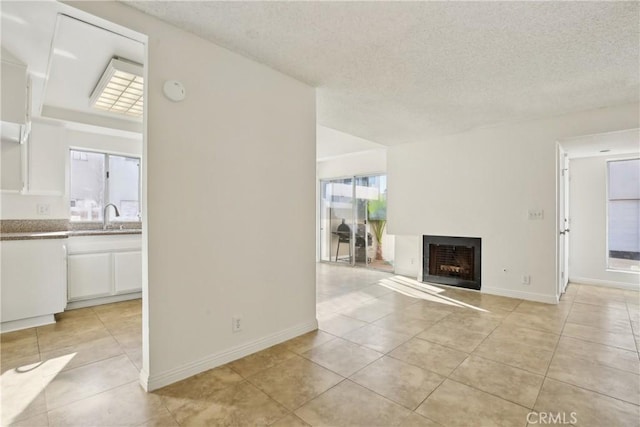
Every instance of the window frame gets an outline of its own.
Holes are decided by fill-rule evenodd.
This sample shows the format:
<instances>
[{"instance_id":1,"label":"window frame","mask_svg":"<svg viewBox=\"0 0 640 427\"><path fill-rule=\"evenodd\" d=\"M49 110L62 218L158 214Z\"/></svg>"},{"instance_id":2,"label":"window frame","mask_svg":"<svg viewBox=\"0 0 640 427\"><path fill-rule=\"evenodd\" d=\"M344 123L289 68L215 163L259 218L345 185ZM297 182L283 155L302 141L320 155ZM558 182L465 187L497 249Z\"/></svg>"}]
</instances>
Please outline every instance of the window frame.
<instances>
[{"instance_id":1,"label":"window frame","mask_svg":"<svg viewBox=\"0 0 640 427\"><path fill-rule=\"evenodd\" d=\"M605 219L605 268L607 272L626 273L636 274L640 275L640 271L631 269L614 268L610 266L610 238L609 240L610 232L610 194L611 190L610 167L611 163L635 160L640 162L640 156L634 155L630 155L627 157L611 158L606 160L605 175L606 186L605 203L606 210ZM640 199L628 199L631 200L640 200Z\"/></svg>"},{"instance_id":2,"label":"window frame","mask_svg":"<svg viewBox=\"0 0 640 427\"><path fill-rule=\"evenodd\" d=\"M114 156L137 160L138 164L138 184L137 189L139 208L137 220L128 219L122 220L117 217L110 218L108 222L119 222L123 223L130 222L142 222L142 157L134 154L79 147L69 147L67 158L69 163L67 184L69 189L68 196L69 221L73 223L91 223L104 221L104 217L100 220L79 220L71 218L71 158L72 152L80 152L103 155L104 159L105 174L104 178L104 192L103 196L104 204L102 210L107 204L112 203L109 198L109 157Z\"/></svg>"}]
</instances>

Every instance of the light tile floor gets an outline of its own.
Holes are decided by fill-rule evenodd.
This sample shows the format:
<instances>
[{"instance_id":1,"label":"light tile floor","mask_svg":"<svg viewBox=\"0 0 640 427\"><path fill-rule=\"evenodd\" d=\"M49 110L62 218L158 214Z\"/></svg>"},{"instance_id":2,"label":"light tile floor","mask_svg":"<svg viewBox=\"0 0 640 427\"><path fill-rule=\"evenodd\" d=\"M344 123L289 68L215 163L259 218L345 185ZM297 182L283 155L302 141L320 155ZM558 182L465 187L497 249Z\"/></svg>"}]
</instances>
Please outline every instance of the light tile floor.
<instances>
[{"instance_id":1,"label":"light tile floor","mask_svg":"<svg viewBox=\"0 0 640 427\"><path fill-rule=\"evenodd\" d=\"M319 330L148 394L137 385L141 356L141 307L140 300L70 311L61 315L57 324L2 335L2 425L43 426L107 426L124 425L157 426L193 425L356 426L521 426L542 424L543 417L582 426L638 426L640 418L640 302L638 292L572 284L558 306L536 303L435 286L427 299L410 298L379 284L395 280L389 273L320 264L317 271Z\"/></svg>"}]
</instances>

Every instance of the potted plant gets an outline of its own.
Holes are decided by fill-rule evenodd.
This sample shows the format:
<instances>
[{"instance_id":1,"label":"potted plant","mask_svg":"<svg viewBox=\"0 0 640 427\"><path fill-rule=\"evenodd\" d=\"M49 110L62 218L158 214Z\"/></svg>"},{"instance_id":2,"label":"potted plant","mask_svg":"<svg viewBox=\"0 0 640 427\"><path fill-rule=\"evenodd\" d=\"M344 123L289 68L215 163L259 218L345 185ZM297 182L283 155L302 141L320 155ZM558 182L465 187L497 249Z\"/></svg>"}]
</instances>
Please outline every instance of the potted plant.
<instances>
[{"instance_id":1,"label":"potted plant","mask_svg":"<svg viewBox=\"0 0 640 427\"><path fill-rule=\"evenodd\" d=\"M385 226L386 226L386 212L387 204L386 199L380 199L376 200L369 200L367 206L368 220L374 234L377 244L375 260L383 260L382 251L382 238Z\"/></svg>"}]
</instances>

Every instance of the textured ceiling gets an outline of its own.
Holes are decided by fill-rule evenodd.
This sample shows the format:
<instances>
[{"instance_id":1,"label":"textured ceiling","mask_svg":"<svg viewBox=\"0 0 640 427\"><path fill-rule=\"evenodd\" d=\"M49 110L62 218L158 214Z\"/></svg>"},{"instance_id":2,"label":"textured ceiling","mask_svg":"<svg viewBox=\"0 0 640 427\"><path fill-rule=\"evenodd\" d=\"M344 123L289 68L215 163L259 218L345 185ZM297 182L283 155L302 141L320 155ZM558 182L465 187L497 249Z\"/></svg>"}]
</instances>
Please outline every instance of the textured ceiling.
<instances>
[{"instance_id":1,"label":"textured ceiling","mask_svg":"<svg viewBox=\"0 0 640 427\"><path fill-rule=\"evenodd\" d=\"M598 134L582 136L567 139L560 141L562 146L569 158L574 158L598 156L608 156L624 154L637 156L640 152L640 129L629 129L620 131Z\"/></svg>"},{"instance_id":2,"label":"textured ceiling","mask_svg":"<svg viewBox=\"0 0 640 427\"><path fill-rule=\"evenodd\" d=\"M134 2L127 4L261 62L318 88L318 124L387 145L422 141L434 136L459 132L472 128L634 102L639 99L639 2L192 2Z\"/></svg>"}]
</instances>

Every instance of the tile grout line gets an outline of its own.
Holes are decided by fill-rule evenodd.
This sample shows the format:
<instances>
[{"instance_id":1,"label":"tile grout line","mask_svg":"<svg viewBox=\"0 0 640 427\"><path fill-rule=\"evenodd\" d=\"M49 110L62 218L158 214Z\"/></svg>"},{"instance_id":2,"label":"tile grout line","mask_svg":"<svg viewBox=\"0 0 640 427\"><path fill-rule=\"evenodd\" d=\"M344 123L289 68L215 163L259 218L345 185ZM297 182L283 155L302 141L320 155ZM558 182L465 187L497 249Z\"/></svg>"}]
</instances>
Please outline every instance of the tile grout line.
<instances>
[{"instance_id":1,"label":"tile grout line","mask_svg":"<svg viewBox=\"0 0 640 427\"><path fill-rule=\"evenodd\" d=\"M560 338L565 337L574 340L599 346L610 348L615 350L629 352L634 352L628 349L598 342L588 340L581 337L575 337L567 335L562 334ZM631 374L640 375L634 372L619 368L619 367L607 364L601 363L596 360L589 358L583 357L583 355L579 355L574 357L584 360L593 360L598 364L611 369L622 372ZM565 321L563 325L562 333L567 323L575 324L581 326L592 327L593 326L576 323ZM604 331L604 332L613 333L607 330L594 327L592 328ZM590 390L583 387L578 386L574 385L574 386ZM629 319L630 321L630 316L628 313ZM602 394L606 396L606 394ZM573 308L573 302L572 305ZM554 354L555 357L555 351Z\"/></svg>"},{"instance_id":2,"label":"tile grout line","mask_svg":"<svg viewBox=\"0 0 640 427\"><path fill-rule=\"evenodd\" d=\"M46 385L41 391L43 395L45 403L45 413L47 418L47 422L49 426L50 421L49 420L49 414L48 401L46 391ZM36 338L36 342L38 349L38 359L41 361L38 363L42 363L42 353L40 349L40 337L38 329L40 328L36 327L35 328ZM55 319L55 313L54 315L54 319L57 323L57 319Z\"/></svg>"},{"instance_id":3,"label":"tile grout line","mask_svg":"<svg viewBox=\"0 0 640 427\"><path fill-rule=\"evenodd\" d=\"M540 376L546 375L539 372L535 372L529 369L518 366L501 361L496 360L492 359L485 355L476 354L474 349L474 353L472 353L474 356L483 358L494 362L500 364L510 367L522 370L529 373ZM555 335L560 338L562 336L549 331L544 331L536 329L532 329L534 331L551 335ZM524 343L519 344L532 348L536 348L536 346ZM525 327L526 329L530 329L530 328ZM515 342L513 341L506 341L509 342ZM553 358L553 353L552 356Z\"/></svg>"},{"instance_id":4,"label":"tile grout line","mask_svg":"<svg viewBox=\"0 0 640 427\"><path fill-rule=\"evenodd\" d=\"M587 357L587 354L580 354L578 355L570 356L570 357L582 360L591 361L606 368L610 369L624 373L636 375L636 376L640 377L640 372L623 369L619 367L604 363L598 361L592 358ZM632 353L636 353L632 350L629 350L621 348L593 342L584 340L580 338L577 338L563 335L561 338L568 338L572 340L579 341L586 343L613 349L613 350L627 352Z\"/></svg>"},{"instance_id":5,"label":"tile grout line","mask_svg":"<svg viewBox=\"0 0 640 427\"><path fill-rule=\"evenodd\" d=\"M632 336L636 345L636 351L640 358L640 344L639 346L640 341L636 338L636 332L633 326L633 324L631 316L631 312L628 301L627 302L626 295L625 296L625 305L627 313L631 326Z\"/></svg>"},{"instance_id":6,"label":"tile grout line","mask_svg":"<svg viewBox=\"0 0 640 427\"><path fill-rule=\"evenodd\" d=\"M581 386L570 383L563 380L556 379L551 377L548 377L549 380L567 385L576 388L580 390L595 394L610 399L615 400L621 403L634 406L640 408L640 405L627 401L621 399L613 396L608 395L598 391L585 388Z\"/></svg>"},{"instance_id":7,"label":"tile grout line","mask_svg":"<svg viewBox=\"0 0 640 427\"><path fill-rule=\"evenodd\" d=\"M351 379L360 372L366 369L371 365L381 360L385 357L388 357L411 366L417 366L391 356L390 353L414 338L430 342L432 342L416 336L431 328L454 313L449 313L444 317L421 331L411 336L406 340L396 346L392 349L385 353L380 352L381 356L363 366L348 377L346 377L325 367L295 351L287 349L286 350L291 353L318 366L319 367L335 374L341 379L333 386L302 404L294 410L290 411L267 393L267 392L261 389L247 378L257 375L266 370L280 366L291 360L291 359L284 360L280 363L261 370L247 377L238 374L245 382L255 387L286 410L286 415L280 418L284 418L290 415L296 416L295 411L317 398L323 395L347 380L379 396L384 399L410 411L415 413L419 416L431 419L414 411L421 406L436 391L446 380L450 380L454 382L460 383L484 393L525 408L532 409L518 403L494 394L460 382L451 378L461 365L472 356L482 358L486 358L481 355L476 354L473 352L490 337L494 336L498 328L504 325L506 325L505 320L508 316L501 318L498 323L480 342L471 352L462 351L467 354L465 357L448 375L444 376L436 372L436 374L444 378L420 403L415 409L411 409L394 400L387 397ZM598 395L624 403L634 405L632 402L628 402L605 394L594 390L589 389L563 381L548 377L548 373L552 362L554 358L562 353L559 349L560 340L564 337L569 337L568 335L564 335L564 331L568 323L568 318L575 306L578 302L575 301L581 294L577 292L572 296L575 297L567 300L569 311L567 315L563 320L559 335L552 352L551 353L551 358L543 375L531 373L543 377L543 383L538 391L533 407L538 404L544 383L547 379L563 383L580 390ZM115 339L123 352L129 359L133 363L128 353L122 349L120 343L115 337L110 329L106 327L106 325L100 316L92 308L92 312L95 314L99 321L111 337ZM387 316L400 312L410 306L420 302L419 300L410 305L394 306L391 313L371 322L367 321L362 321L369 325L370 325ZM333 337L328 341L320 345L326 344L332 341L336 338L339 338L356 345L362 348L369 349L369 347L359 344L348 339L333 335L332 333L318 329L321 331ZM82 400L96 396L122 386L133 383L134 381L117 386L93 395L65 405L60 408L82 401ZM494 363L519 369L530 373L530 371L498 361L487 359ZM179 424L173 413L167 409L164 399L161 398L162 405L177 424ZM36 327L36 337L38 348L38 354L40 358L42 358L40 348L40 336ZM631 320L630 310L630 306L628 302L626 302L625 306L628 318L626 319ZM509 313L513 313L525 301L520 301ZM639 350L637 345L638 341L636 340L632 330L632 337L634 340L636 352ZM618 349L618 347L600 343L592 343L595 344ZM394 331L390 330L378 325L374 325L392 333L397 333ZM433 344L441 346L445 348L449 348L448 346L435 342ZM587 343L591 341L570 337ZM556 335L555 333L544 331L539 331L552 335ZM45 413L49 423L49 409ZM428 372L434 372L432 371L418 366L421 370L422 369ZM225 389L234 385L233 383L225 387ZM334 313L348 317L350 317L337 312ZM237 373L234 369L229 367L230 370ZM359 292L355 288L352 292ZM626 351L634 351L627 349L622 349ZM308 351L318 346L305 350ZM360 329L366 325L356 329L356 330ZM451 348L453 350L460 351L456 349ZM275 420L274 423L279 421ZM280 345L285 343L280 343ZM234 383L238 384L239 382Z\"/></svg>"},{"instance_id":8,"label":"tile grout line","mask_svg":"<svg viewBox=\"0 0 640 427\"><path fill-rule=\"evenodd\" d=\"M455 382L495 397L529 410L533 408L528 408L520 403L513 401L497 395L491 392L477 388L476 386L461 382L451 377L464 362L473 356L482 358L501 365L522 370L526 372L531 373L530 371L516 367L478 355L472 353L493 334L497 328L501 326L506 318L506 315L481 342L476 346L472 352L468 353L467 357L462 361L452 370L450 374L446 376L439 386L435 389L418 405L421 406L430 396L433 393L447 380ZM514 312L517 308L525 300L521 300L520 303L510 312Z\"/></svg>"},{"instance_id":9,"label":"tile grout line","mask_svg":"<svg viewBox=\"0 0 640 427\"><path fill-rule=\"evenodd\" d=\"M465 383L457 379L447 377L451 380L483 392L492 395L501 399L533 411L535 404L530 408L520 403L498 395L493 393L493 392L481 389L473 385ZM522 368L516 367L492 360L482 356L478 355L473 356L498 364L511 368L517 369L525 372L525 373L539 377L543 380L539 389L538 392L539 393L545 378L542 374L535 373L526 370Z\"/></svg>"},{"instance_id":10,"label":"tile grout line","mask_svg":"<svg viewBox=\"0 0 640 427\"><path fill-rule=\"evenodd\" d=\"M543 378L543 382L545 377L537 373L533 373L529 371L519 367L512 366L508 364L483 357L481 355L477 355L473 353L478 347L494 333L496 329L502 325L507 316L505 316L483 339L470 353L467 353L467 356L453 369L449 375L443 376L444 378L438 386L427 395L416 408L416 409L426 402L431 395L447 380L449 380L457 383L474 389L480 392L484 393L531 411L534 409L525 406L518 402L513 401L497 395L491 392L477 388L476 386L464 383L452 378L451 377L460 366L467 360L472 356L481 358L497 364L498 364L512 368L519 369L523 371ZM516 310L518 306L524 302L522 299L510 312L512 313ZM452 350L460 351L460 350L451 348L438 343L434 343L444 347L454 349ZM443 319L439 320L436 324L448 317L450 315L446 315ZM442 376L441 374L435 373L437 374ZM434 324L432 327L436 325ZM419 337L416 338L420 339ZM534 404L535 407L535 401Z\"/></svg>"},{"instance_id":11,"label":"tile grout line","mask_svg":"<svg viewBox=\"0 0 640 427\"><path fill-rule=\"evenodd\" d=\"M248 377L243 379L248 383L255 387L288 411L288 415L291 414L295 415L295 411L299 409L303 406L325 393L332 389L342 382L348 378L316 363L303 357L304 360L314 364L319 367L328 371L340 377L340 381L335 384L317 395L311 398L306 400L294 409L291 410L278 401L276 398L263 389L257 384L251 381ZM273 424L278 421L277 420L269 425ZM251 376L258 375L257 374Z\"/></svg>"},{"instance_id":12,"label":"tile grout line","mask_svg":"<svg viewBox=\"0 0 640 427\"><path fill-rule=\"evenodd\" d=\"M599 391L587 388L562 380L550 377L545 374L545 380L548 378L553 381L559 382L579 389L612 399L616 400L623 403L630 404L636 406L640 406L640 405L634 403L626 401L617 397L608 395ZM566 337L578 340L604 346L622 350L630 351L630 350L619 348L621 347L610 346L605 344L593 342L569 336ZM584 304L580 302L576 302L574 298L578 298L580 287L576 294L576 295L571 301L571 306L570 311L573 307L574 303ZM609 368L625 373L631 373L628 371L626 371L613 366L603 365ZM567 323L574 323L572 322L564 321L562 333ZM557 351L557 346L553 356L554 358ZM589 304L594 306L602 307L596 304ZM588 324L583 326L589 326ZM602 331L610 332L606 330ZM590 360L589 358L584 360ZM588 304L590 303L583 303ZM594 328L597 329L601 328ZM548 368L547 371L548 374Z\"/></svg>"},{"instance_id":13,"label":"tile grout line","mask_svg":"<svg viewBox=\"0 0 640 427\"><path fill-rule=\"evenodd\" d=\"M635 351L626 347L622 347L618 345L614 345L609 343L605 343L596 341L582 337L578 337L571 335L562 335L567 337L580 340L594 344L597 344L614 348L629 351ZM584 327L588 327L605 333L617 335L625 335L625 334L614 332L584 324L571 322L568 321L564 323ZM633 333L630 337L634 338Z\"/></svg>"},{"instance_id":14,"label":"tile grout line","mask_svg":"<svg viewBox=\"0 0 640 427\"><path fill-rule=\"evenodd\" d=\"M368 350L374 351L382 355L381 356L372 361L368 363L364 366L348 376L346 376L320 364L320 363L313 360L302 354L299 354L299 356L310 362L311 362L318 366L331 372L344 378L345 379L349 379L353 375L358 372L385 356L386 355L376 351L369 348L356 343L354 343L345 339L346 341L359 347ZM333 341L332 340L317 347L319 347ZM340 338L342 337L337 337Z\"/></svg>"},{"instance_id":15,"label":"tile grout line","mask_svg":"<svg viewBox=\"0 0 640 427\"><path fill-rule=\"evenodd\" d=\"M545 383L547 380L550 367L555 357L560 341L562 338L562 334L564 331L565 326L573 308L573 304L575 303L575 299L579 292L580 288L578 288L574 297L570 301L569 310L568 308L568 313L563 323L562 327L560 331L560 336L554 347L553 353L546 370L544 376L543 382L539 390L535 401L532 410L535 408L540 398L541 393Z\"/></svg>"},{"instance_id":16,"label":"tile grout line","mask_svg":"<svg viewBox=\"0 0 640 427\"><path fill-rule=\"evenodd\" d=\"M530 408L522 404L505 398L488 391L480 389L478 387L464 383L458 380L451 378L447 377L446 379L453 382L460 384L467 387L472 388L477 391L487 394L509 403L531 411L533 411L533 408Z\"/></svg>"},{"instance_id":17,"label":"tile grout line","mask_svg":"<svg viewBox=\"0 0 640 427\"><path fill-rule=\"evenodd\" d=\"M389 353L393 351L396 348L407 342L409 340L407 340L395 347L395 348L384 354L379 358L371 362L352 374L349 378L345 378L341 375L337 373L335 373L344 379L342 380L335 385L336 386L331 387L322 393L312 399L310 399L307 403L313 400L319 397L325 393L331 390L338 385L343 383L345 379L355 383L356 384L364 388L385 399L393 402L398 404L403 407L406 408L406 407L382 395L381 395L373 390L369 389L369 388L354 381L351 378L359 372L363 370L368 366L372 364L381 359L381 357L389 357L394 358ZM558 340L556 343L552 357L554 356L557 349L559 340L562 336L562 330L561 330L559 335L554 333L551 333L547 331L542 331L540 332L548 333L552 335L556 335L558 336ZM504 318L502 319L501 319L497 326L485 337L481 343L493 334L498 327L504 323ZM413 335L408 339L416 338L416 335L418 335L425 330L430 328L432 327L439 322L439 321L432 325ZM544 380L546 377L546 372L548 372L549 366L547 366L547 370L544 375L537 374L535 375L541 376ZM318 364L312 360L308 359L311 363L313 363L325 369L328 369ZM532 408L527 408L522 405L515 402L511 402L519 406L523 407L527 409L531 409ZM449 378L457 368L457 367L449 374L450 375L445 377L445 379ZM396 312L396 308L394 308L394 311L383 317L393 314ZM307 358L301 354L303 353L295 353L298 355L306 359ZM365 323L371 324L380 319L378 319L372 322L365 321ZM349 317L339 312L335 312L335 314L344 315L342 316ZM296 408L294 411L289 412L295 416L295 411L296 410L300 408ZM566 316L563 323L563 328L567 320ZM492 395L492 394L485 391L483 390L479 390L482 392ZM357 343L353 343L361 347L363 347L368 348ZM468 359L469 355L466 356L462 363L466 360ZM324 332L329 334L330 335L334 335L326 331L322 330ZM346 338L341 338L347 341L352 342ZM510 311L514 312L517 307L517 306L512 310ZM435 390L435 389L429 394L430 396ZM444 382L444 378L443 380L438 387ZM360 329L362 328L356 328L354 331ZM305 403L300 406L300 407L304 406L306 403ZM407 363L408 362L400 361L403 363ZM497 398L501 398L502 399L500 396L496 396ZM511 365L504 364L503 365L509 366ZM388 329L381 327L383 329L388 330ZM518 304L519 306L522 302L522 301ZM503 364L501 362L497 362L495 363L499 363ZM540 391L539 389L538 396L539 396ZM421 417L423 415L417 414ZM411 411L415 413L415 410ZM511 401L504 399L509 402ZM425 401L423 400L421 404ZM349 333L354 332L350 331ZM395 331L391 331L389 332L393 332ZM334 371L328 370L332 372ZM452 379L452 381L456 381L454 380ZM427 396L426 400L429 396ZM537 402L537 397L536 400ZM534 405L535 407L535 402ZM420 406L419 404L418 407Z\"/></svg>"},{"instance_id":18,"label":"tile grout line","mask_svg":"<svg viewBox=\"0 0 640 427\"><path fill-rule=\"evenodd\" d=\"M333 386L307 401L294 410L292 413L301 408L301 407L325 394L346 380L351 382L358 386L362 387L386 400L387 400L411 412L415 412L415 410L410 409L400 403L385 396L370 388L365 385L359 383L352 379L353 376L385 357L391 357L386 353L382 353L378 352L381 356L365 365L346 377L343 375L334 371L327 367L321 365L313 360L309 359L301 354L297 354L306 360L341 377L343 379ZM368 347L348 341L363 348L370 349ZM335 338L341 338L340 336ZM400 361L394 358L392 359ZM415 366L414 364L409 366ZM399 361L405 363L407 362ZM372 349L370 350L377 351ZM328 342L334 341L332 340Z\"/></svg>"},{"instance_id":19,"label":"tile grout line","mask_svg":"<svg viewBox=\"0 0 640 427\"><path fill-rule=\"evenodd\" d=\"M103 394L118 388L132 384L139 384L138 379L121 384L117 385L85 397L65 403L66 404L51 409L47 409L47 413L63 409L71 405L77 404L86 400ZM113 356L116 357L118 356ZM109 359L104 359L107 360Z\"/></svg>"},{"instance_id":20,"label":"tile grout line","mask_svg":"<svg viewBox=\"0 0 640 427\"><path fill-rule=\"evenodd\" d=\"M128 355L121 346L118 340L113 335L93 307L88 307L87 306L100 323L102 327L118 344L122 353L120 354L80 365L68 370L69 371L89 366L95 363L103 362L108 360L117 358L125 355L136 371L140 372ZM68 406L99 395L123 386L134 383L134 382L139 384L138 379L130 382L118 385L101 391L85 397L65 404L56 408L50 409L49 410L48 403L45 392L45 402L47 409L46 413L48 422L49 422L49 414L50 412L64 408ZM38 336L38 346L39 344L39 334Z\"/></svg>"}]
</instances>

